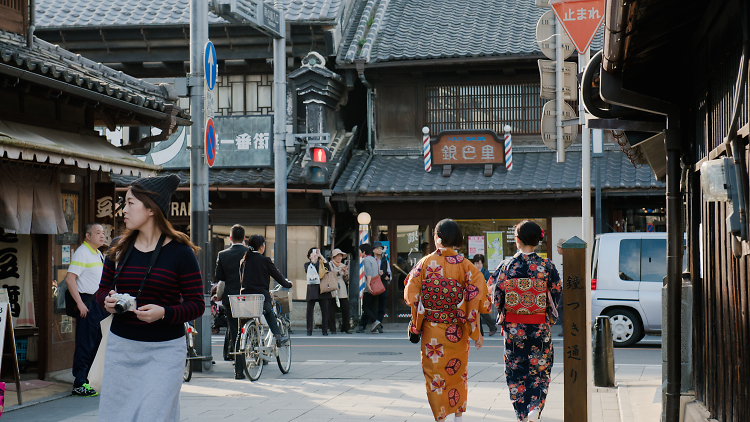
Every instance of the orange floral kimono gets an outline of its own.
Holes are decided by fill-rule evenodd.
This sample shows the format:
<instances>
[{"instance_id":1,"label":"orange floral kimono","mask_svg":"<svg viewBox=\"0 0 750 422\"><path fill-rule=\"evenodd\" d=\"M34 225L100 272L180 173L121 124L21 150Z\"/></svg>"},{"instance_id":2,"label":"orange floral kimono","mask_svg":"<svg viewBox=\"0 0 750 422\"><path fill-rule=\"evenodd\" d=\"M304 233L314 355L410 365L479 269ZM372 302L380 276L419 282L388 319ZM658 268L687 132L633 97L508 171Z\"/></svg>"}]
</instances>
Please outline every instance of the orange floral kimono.
<instances>
[{"instance_id":1,"label":"orange floral kimono","mask_svg":"<svg viewBox=\"0 0 750 422\"><path fill-rule=\"evenodd\" d=\"M412 270L406 280L404 299L412 309L412 321L409 329L415 334L421 333L421 361L425 377L428 400L436 421L453 413L466 411L467 399L467 369L470 339L477 340L480 334L479 314L491 312L491 302L484 276L472 263L449 248L436 251L422 259Z\"/></svg>"}]
</instances>

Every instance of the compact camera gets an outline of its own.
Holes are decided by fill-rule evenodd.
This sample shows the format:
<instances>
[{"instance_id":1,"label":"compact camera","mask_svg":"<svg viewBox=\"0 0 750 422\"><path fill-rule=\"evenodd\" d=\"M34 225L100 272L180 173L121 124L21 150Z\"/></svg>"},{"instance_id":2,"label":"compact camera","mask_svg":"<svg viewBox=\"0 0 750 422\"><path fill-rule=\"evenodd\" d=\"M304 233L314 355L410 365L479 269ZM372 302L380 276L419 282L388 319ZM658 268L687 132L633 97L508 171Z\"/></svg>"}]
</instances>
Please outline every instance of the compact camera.
<instances>
[{"instance_id":1,"label":"compact camera","mask_svg":"<svg viewBox=\"0 0 750 422\"><path fill-rule=\"evenodd\" d=\"M126 293L121 294L117 293L110 296L116 300L114 308L119 315L128 311L134 311L137 307L136 298Z\"/></svg>"}]
</instances>

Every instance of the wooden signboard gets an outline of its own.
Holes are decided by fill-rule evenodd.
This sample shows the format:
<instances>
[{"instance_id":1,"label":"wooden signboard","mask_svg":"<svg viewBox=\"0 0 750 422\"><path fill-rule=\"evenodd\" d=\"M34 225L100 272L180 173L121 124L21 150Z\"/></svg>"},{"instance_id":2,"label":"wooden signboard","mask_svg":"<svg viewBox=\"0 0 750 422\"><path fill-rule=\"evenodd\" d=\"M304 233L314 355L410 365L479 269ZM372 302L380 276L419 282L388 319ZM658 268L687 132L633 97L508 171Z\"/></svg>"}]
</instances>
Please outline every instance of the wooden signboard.
<instances>
[{"instance_id":1,"label":"wooden signboard","mask_svg":"<svg viewBox=\"0 0 750 422\"><path fill-rule=\"evenodd\" d=\"M563 325L564 341L563 345L564 381L564 422L579 422L588 420L588 361L586 308L590 305L586 298L587 283L586 270L586 243L578 237L574 237L562 244L564 273L563 288Z\"/></svg>"},{"instance_id":2,"label":"wooden signboard","mask_svg":"<svg viewBox=\"0 0 750 422\"><path fill-rule=\"evenodd\" d=\"M20 374L17 354L9 302L5 301L0 302L0 351L3 351L0 361L0 374L3 367L9 369L7 365L11 365L16 386L18 404L22 404L20 378ZM8 354L4 353L6 344L8 345Z\"/></svg>"},{"instance_id":3,"label":"wooden signboard","mask_svg":"<svg viewBox=\"0 0 750 422\"><path fill-rule=\"evenodd\" d=\"M444 165L443 175L450 174L451 166L483 165L491 173L493 164L505 165L504 150L504 141L500 139L494 131L490 130L447 130L439 133L437 137L431 140L432 162L436 165Z\"/></svg>"}]
</instances>

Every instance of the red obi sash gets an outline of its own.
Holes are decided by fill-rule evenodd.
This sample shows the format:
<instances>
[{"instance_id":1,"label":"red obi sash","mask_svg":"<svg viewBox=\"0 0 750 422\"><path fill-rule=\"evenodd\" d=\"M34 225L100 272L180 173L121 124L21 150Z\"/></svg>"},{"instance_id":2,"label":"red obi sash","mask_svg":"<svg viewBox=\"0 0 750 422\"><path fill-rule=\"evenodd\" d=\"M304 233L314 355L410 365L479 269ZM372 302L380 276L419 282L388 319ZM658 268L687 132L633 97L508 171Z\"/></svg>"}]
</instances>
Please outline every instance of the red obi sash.
<instances>
[{"instance_id":1,"label":"red obi sash","mask_svg":"<svg viewBox=\"0 0 750 422\"><path fill-rule=\"evenodd\" d=\"M534 278L514 278L505 280L505 295L506 321L511 322L527 324L541 324L545 322L545 316L547 305L547 289L546 280Z\"/></svg>"},{"instance_id":2,"label":"red obi sash","mask_svg":"<svg viewBox=\"0 0 750 422\"><path fill-rule=\"evenodd\" d=\"M466 319L465 312L458 308L458 307L464 299L464 287L456 280L444 278L427 278L423 280L421 301L424 307L424 319L431 322L448 324L465 323Z\"/></svg>"}]
</instances>

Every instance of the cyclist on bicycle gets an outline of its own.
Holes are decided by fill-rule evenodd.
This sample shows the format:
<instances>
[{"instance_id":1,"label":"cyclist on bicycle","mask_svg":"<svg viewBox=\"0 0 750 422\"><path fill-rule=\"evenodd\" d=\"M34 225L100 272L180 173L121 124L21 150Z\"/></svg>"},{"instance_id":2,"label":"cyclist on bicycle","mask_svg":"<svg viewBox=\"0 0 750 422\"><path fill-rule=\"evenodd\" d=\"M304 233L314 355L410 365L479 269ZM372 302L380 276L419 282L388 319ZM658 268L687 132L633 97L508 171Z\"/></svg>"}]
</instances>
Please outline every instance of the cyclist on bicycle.
<instances>
[{"instance_id":1,"label":"cyclist on bicycle","mask_svg":"<svg viewBox=\"0 0 750 422\"><path fill-rule=\"evenodd\" d=\"M263 255L265 251L265 238L260 235L252 235L248 241L248 250L245 255L240 264L241 290L240 294L262 294L265 296L264 307L264 315L267 323L276 340L278 346L289 339L281 335L274 312L272 308L272 301L269 289L269 277L272 277L285 288L290 288L294 285L284 277L269 258Z\"/></svg>"}]
</instances>

